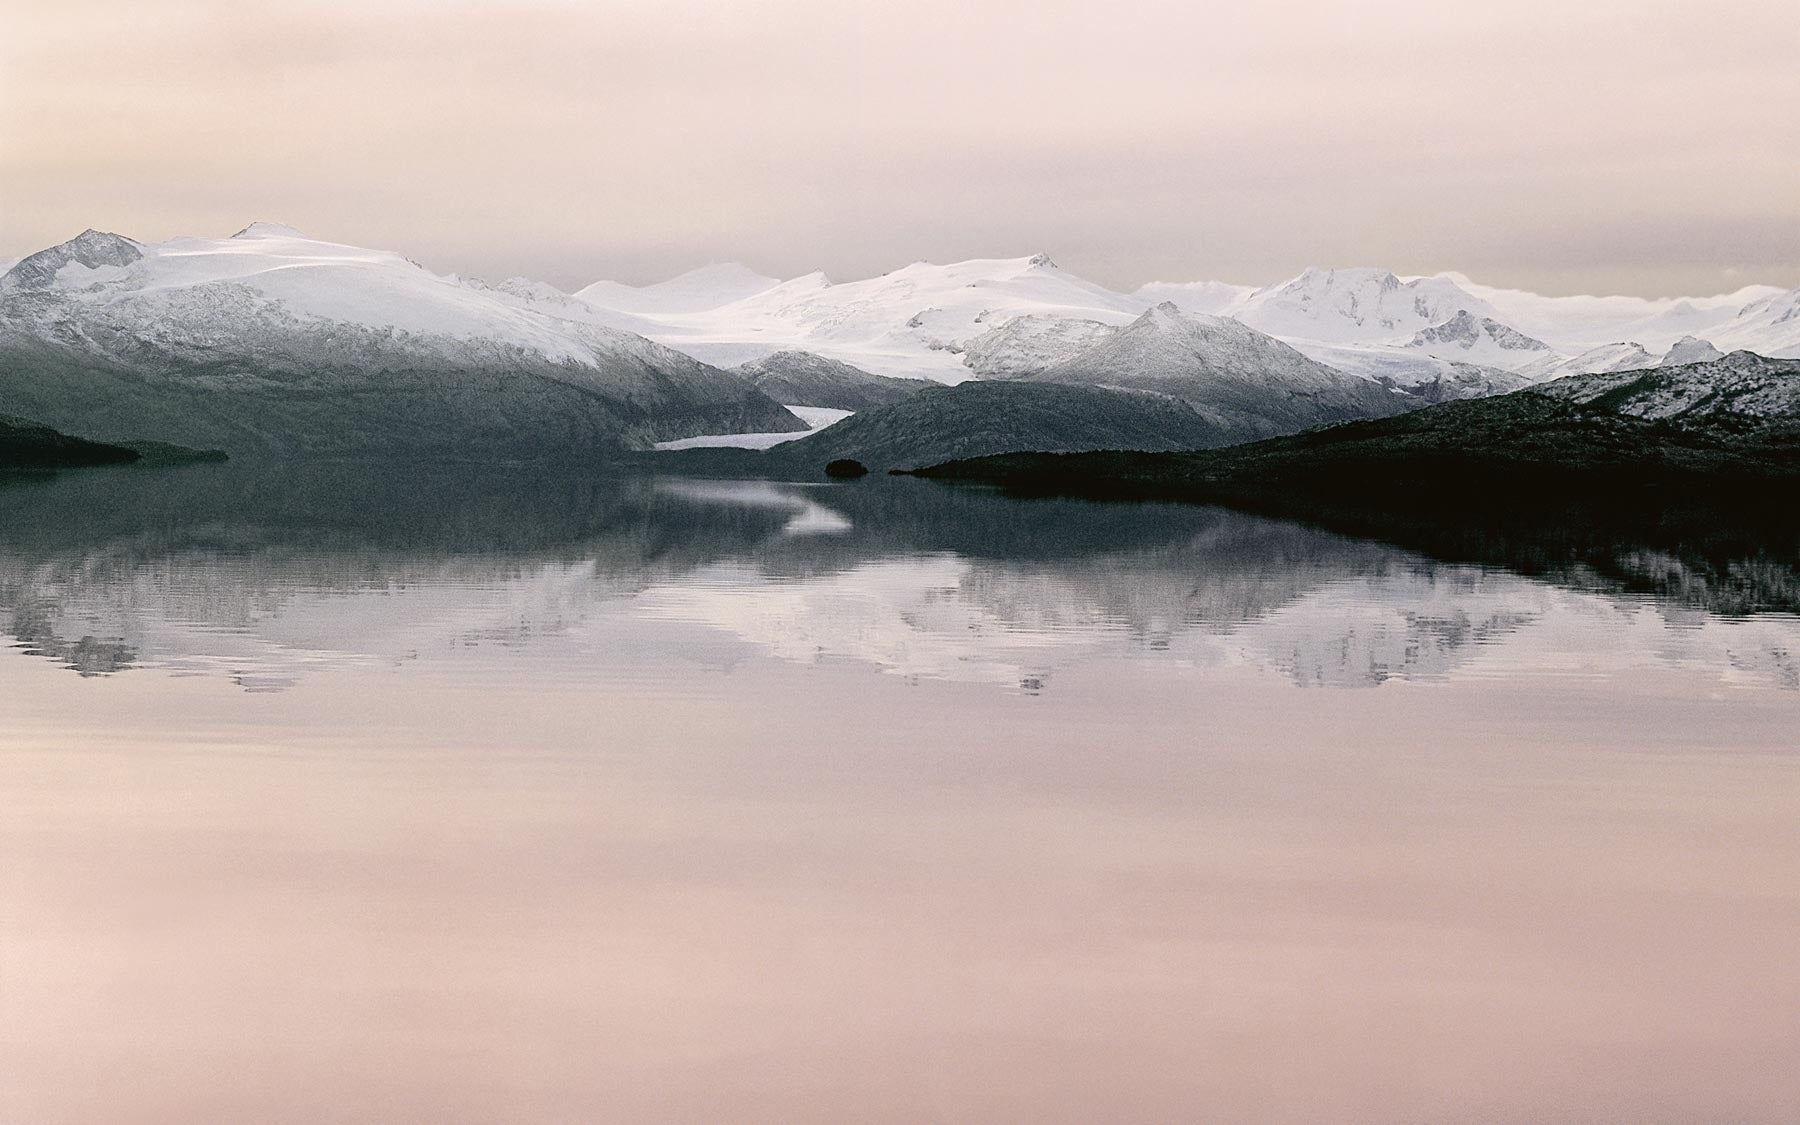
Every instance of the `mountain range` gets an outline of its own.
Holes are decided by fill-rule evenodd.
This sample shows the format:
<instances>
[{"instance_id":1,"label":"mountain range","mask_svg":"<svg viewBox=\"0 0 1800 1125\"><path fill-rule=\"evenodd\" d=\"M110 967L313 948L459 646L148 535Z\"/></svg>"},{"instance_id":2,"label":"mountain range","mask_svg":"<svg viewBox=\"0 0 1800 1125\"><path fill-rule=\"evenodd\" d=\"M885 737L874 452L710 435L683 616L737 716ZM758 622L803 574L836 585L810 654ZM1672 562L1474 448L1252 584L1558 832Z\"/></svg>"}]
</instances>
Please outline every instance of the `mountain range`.
<instances>
[{"instance_id":1,"label":"mountain range","mask_svg":"<svg viewBox=\"0 0 1800 1125\"><path fill-rule=\"evenodd\" d=\"M1800 355L1800 291L1757 286L1713 298L1546 297L1480 286L1456 273L1409 279L1375 269L1309 270L1283 284L1157 283L1123 294L1072 275L1043 256L907 266L878 277L836 284L818 272L783 281L737 265L710 266L649 287L598 281L572 294L526 278L491 283L432 271L400 255L314 239L277 224L255 223L228 239L178 238L154 245L95 230L15 262L0 278L0 411L98 440L154 439L247 452L514 459L587 458L705 434L803 432L805 424L781 404L851 410L888 407L921 387L979 379L1164 396L1205 421L1208 445L1261 438L1348 419L1381 417L1433 402L1503 393L1567 375L1696 362L1743 349L1778 357ZM1106 416L1142 412L1134 399Z\"/></svg>"},{"instance_id":2,"label":"mountain range","mask_svg":"<svg viewBox=\"0 0 1800 1125\"><path fill-rule=\"evenodd\" d=\"M1131 293L1114 292L1069 273L1042 256L910 265L875 278L835 284L818 272L784 282L737 266L712 266L642 290L603 281L579 291L580 298L604 308L606 320L713 362L737 364L779 351L804 350L880 374L951 382L1038 372L1068 359L1165 301L1185 313L1230 318L1277 339L1322 364L1432 399L1495 393L1562 375L1606 369L1627 352L1640 353L1652 366L1685 337L1706 341L1720 352L1747 350L1774 357L1800 356L1800 291L1755 285L1712 297L1653 299L1619 296L1550 297L1480 285L1457 273L1405 278L1379 269L1308 269L1289 281L1258 287L1212 282L1148 284Z\"/></svg>"}]
</instances>

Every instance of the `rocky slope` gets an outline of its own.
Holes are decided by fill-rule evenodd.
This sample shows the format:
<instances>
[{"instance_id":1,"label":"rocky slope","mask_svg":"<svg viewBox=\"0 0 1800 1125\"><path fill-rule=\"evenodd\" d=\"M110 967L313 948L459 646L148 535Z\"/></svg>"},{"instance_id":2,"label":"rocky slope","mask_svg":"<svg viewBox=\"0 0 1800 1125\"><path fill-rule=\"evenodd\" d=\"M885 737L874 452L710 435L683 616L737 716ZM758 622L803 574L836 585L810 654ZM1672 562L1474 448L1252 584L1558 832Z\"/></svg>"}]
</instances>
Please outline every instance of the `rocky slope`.
<instances>
[{"instance_id":1,"label":"rocky slope","mask_svg":"<svg viewBox=\"0 0 1800 1125\"><path fill-rule=\"evenodd\" d=\"M1618 415L1690 426L1719 424L1737 428L1800 423L1800 360L1774 360L1747 352L1738 352L1709 361L1568 378L1534 388L1537 394Z\"/></svg>"},{"instance_id":2,"label":"rocky slope","mask_svg":"<svg viewBox=\"0 0 1800 1125\"><path fill-rule=\"evenodd\" d=\"M802 351L783 351L739 366L735 371L771 399L784 405L858 411L894 402L920 390L940 385L930 380L896 378L872 374L850 365Z\"/></svg>"}]
</instances>

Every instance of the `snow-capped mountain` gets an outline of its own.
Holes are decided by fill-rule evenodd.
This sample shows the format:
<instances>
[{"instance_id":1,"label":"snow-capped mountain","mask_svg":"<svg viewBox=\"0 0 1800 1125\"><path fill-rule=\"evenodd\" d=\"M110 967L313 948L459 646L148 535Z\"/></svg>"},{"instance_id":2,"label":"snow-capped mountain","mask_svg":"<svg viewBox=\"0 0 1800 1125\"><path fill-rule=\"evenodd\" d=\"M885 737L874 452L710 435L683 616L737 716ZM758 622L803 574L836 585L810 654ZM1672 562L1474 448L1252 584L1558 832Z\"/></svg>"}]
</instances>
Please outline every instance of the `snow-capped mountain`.
<instances>
[{"instance_id":1,"label":"snow-capped mountain","mask_svg":"<svg viewBox=\"0 0 1800 1125\"><path fill-rule=\"evenodd\" d=\"M1550 297L1482 286L1456 273L1410 278L1375 269L1311 269L1273 286L1159 282L1122 294L1061 270L1045 256L910 265L877 277L837 284L818 272L783 281L733 264L709 266L649 287L597 282L574 295L523 277L494 284L430 271L399 255L310 238L279 224L256 223L228 239L180 238L152 245L95 230L14 263L0 278L0 409L92 437L339 451L407 438L409 450L450 445L467 452L635 445L727 430L773 432L801 425L723 367L799 351L876 375L954 383L971 378L1071 377L1079 360L1123 386L1180 371L1222 373L1288 394L1295 373L1329 370L1362 409L1497 393L1569 374L1649 367L1673 349L1672 364L1705 359L1699 340L1725 350L1800 357L1800 291L1759 286L1708 298ZM1144 346L1145 323L1174 335L1164 303L1199 318L1177 345Z\"/></svg>"},{"instance_id":2,"label":"snow-capped mountain","mask_svg":"<svg viewBox=\"0 0 1800 1125\"><path fill-rule=\"evenodd\" d=\"M1692 336L1684 336L1673 344L1659 362L1658 366L1679 366L1694 363L1702 363L1722 358L1726 355L1708 341Z\"/></svg>"},{"instance_id":3,"label":"snow-capped mountain","mask_svg":"<svg viewBox=\"0 0 1800 1125\"><path fill-rule=\"evenodd\" d=\"M277 224L256 223L227 239L179 238L153 245L94 230L19 261L0 281L0 410L100 439L154 438L239 451L567 456L707 432L800 429L801 422L737 378L647 339L604 326L592 306L523 280L492 286L432 272L397 254L311 239Z\"/></svg>"},{"instance_id":4,"label":"snow-capped mountain","mask_svg":"<svg viewBox=\"0 0 1800 1125\"><path fill-rule=\"evenodd\" d=\"M1465 311L1479 317L1497 318L1497 310L1445 277L1424 277L1403 280L1392 273L1371 269L1310 269L1288 282L1256 290L1222 312L1273 336L1336 343L1367 343L1408 338L1449 321Z\"/></svg>"},{"instance_id":5,"label":"snow-capped mountain","mask_svg":"<svg viewBox=\"0 0 1800 1125\"><path fill-rule=\"evenodd\" d=\"M1289 346L1235 319L1185 312L1165 301L1075 356L1026 378L1035 381L1069 383L1155 392L1181 399L1240 441L1273 436L1325 423L1395 414L1418 404L1381 386L1314 361Z\"/></svg>"},{"instance_id":6,"label":"snow-capped mountain","mask_svg":"<svg viewBox=\"0 0 1800 1125\"><path fill-rule=\"evenodd\" d=\"M1570 358L1552 353L1520 372L1529 382L1536 383L1573 375L1645 369L1656 365L1657 358L1640 344L1633 341L1603 345L1590 349Z\"/></svg>"},{"instance_id":7,"label":"snow-capped mountain","mask_svg":"<svg viewBox=\"0 0 1800 1125\"><path fill-rule=\"evenodd\" d=\"M919 262L874 278L837 284L817 273L786 281L709 309L648 313L641 301L628 307L606 304L617 288L600 282L581 291L584 298L609 312L629 313L655 320L648 335L713 364L734 365L784 350L805 350L881 375L930 378L953 384L973 375L962 356L968 342L1023 315L1124 325L1144 310L1141 302L1061 271L1044 255L1013 259L981 259L943 265Z\"/></svg>"},{"instance_id":8,"label":"snow-capped mountain","mask_svg":"<svg viewBox=\"0 0 1800 1125\"><path fill-rule=\"evenodd\" d=\"M1013 378L1041 371L1073 357L1117 331L1119 327L1096 320L1033 314L1017 316L966 341L962 346L963 363L979 378Z\"/></svg>"},{"instance_id":9,"label":"snow-capped mountain","mask_svg":"<svg viewBox=\"0 0 1800 1125\"><path fill-rule=\"evenodd\" d=\"M1476 317L1464 308L1447 321L1416 333L1402 347L1435 357L1517 371L1554 353L1548 345L1488 317Z\"/></svg>"},{"instance_id":10,"label":"snow-capped mountain","mask_svg":"<svg viewBox=\"0 0 1800 1125\"><path fill-rule=\"evenodd\" d=\"M1401 390L1429 403L1503 393L1528 385L1536 368L1549 366L1566 358L1540 342L1488 317L1477 317L1464 308L1442 323L1421 330L1402 340L1340 343L1294 338L1288 342L1316 361Z\"/></svg>"},{"instance_id":11,"label":"snow-capped mountain","mask_svg":"<svg viewBox=\"0 0 1800 1125\"><path fill-rule=\"evenodd\" d=\"M1684 335L1702 335L1719 343L1725 330L1741 330L1757 309L1786 296L1791 303L1800 291L1757 285L1714 296L1651 299L1627 296L1544 296L1523 291L1483 286L1458 273L1437 275L1493 307L1495 318L1570 355L1606 344L1632 340L1660 353ZM1761 336L1754 340L1732 340L1730 345L1774 354L1786 346L1800 346L1799 331L1784 342L1777 337Z\"/></svg>"},{"instance_id":12,"label":"snow-capped mountain","mask_svg":"<svg viewBox=\"0 0 1800 1125\"><path fill-rule=\"evenodd\" d=\"M1714 345L1727 350L1747 350L1770 356L1800 359L1800 287L1792 290L1767 292L1743 305L1729 322L1709 332L1708 337Z\"/></svg>"},{"instance_id":13,"label":"snow-capped mountain","mask_svg":"<svg viewBox=\"0 0 1800 1125\"><path fill-rule=\"evenodd\" d=\"M627 312L652 314L705 312L767 291L781 284L779 279L768 277L736 263L723 263L699 268L660 283L637 287L606 281L596 282L578 291L575 296L594 306Z\"/></svg>"},{"instance_id":14,"label":"snow-capped mountain","mask_svg":"<svg viewBox=\"0 0 1800 1125\"><path fill-rule=\"evenodd\" d=\"M1775 354L1800 354L1800 292L1755 286L1717 297L1658 300L1624 297L1550 297L1477 285L1458 273L1406 278L1378 269L1308 269L1289 281L1258 287L1210 281L1150 283L1127 295L1075 278L1039 255L1020 259L985 259L942 265L918 263L877 278L838 284L817 273L779 283L743 267L710 267L665 284L672 292L705 295L672 299L644 296L663 287L638 289L601 282L580 291L602 321L645 334L708 361L734 364L782 350L801 349L874 372L955 382L968 378L1011 378L1054 366L1164 300L1187 312L1232 317L1275 337L1317 361L1430 401L1516 389L1536 379L1608 366L1611 346L1637 340L1652 347L1651 362L1682 336L1703 328L1716 345Z\"/></svg>"},{"instance_id":15,"label":"snow-capped mountain","mask_svg":"<svg viewBox=\"0 0 1800 1125\"><path fill-rule=\"evenodd\" d=\"M144 257L139 244L116 234L98 231L90 228L68 241L21 259L0 276L0 294L47 290L60 285L85 286L99 283Z\"/></svg>"}]
</instances>

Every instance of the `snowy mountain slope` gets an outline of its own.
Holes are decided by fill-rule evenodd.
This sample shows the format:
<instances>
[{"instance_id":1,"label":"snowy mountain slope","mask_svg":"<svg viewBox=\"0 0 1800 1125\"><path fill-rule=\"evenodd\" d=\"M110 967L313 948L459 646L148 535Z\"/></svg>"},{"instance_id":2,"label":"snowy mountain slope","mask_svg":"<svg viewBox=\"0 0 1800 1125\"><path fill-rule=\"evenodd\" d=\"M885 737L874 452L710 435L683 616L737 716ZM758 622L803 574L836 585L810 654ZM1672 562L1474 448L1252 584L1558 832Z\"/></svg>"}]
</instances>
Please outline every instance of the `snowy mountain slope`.
<instances>
[{"instance_id":1,"label":"snowy mountain slope","mask_svg":"<svg viewBox=\"0 0 1800 1125\"><path fill-rule=\"evenodd\" d=\"M963 346L963 362L977 378L1015 378L1043 370L1071 357L1116 332L1118 327L1096 320L1025 313L968 340Z\"/></svg>"},{"instance_id":2,"label":"snowy mountain slope","mask_svg":"<svg viewBox=\"0 0 1800 1125\"><path fill-rule=\"evenodd\" d=\"M800 421L739 379L651 341L595 323L591 307L522 285L494 287L433 273L396 254L309 239L286 227L258 223L228 239L177 238L155 246L93 231L23 260L0 279L0 409L111 439L153 437L233 450L475 456L566 456L700 433L800 428Z\"/></svg>"},{"instance_id":3,"label":"snowy mountain slope","mask_svg":"<svg viewBox=\"0 0 1800 1125\"><path fill-rule=\"evenodd\" d=\"M1749 286L1730 293L1711 296L1652 299L1624 296L1550 296L1480 285L1461 274L1449 273L1436 275L1496 309L1496 318L1560 350L1572 354L1617 341L1637 341L1661 352L1682 336L1703 333L1712 338L1715 330L1738 321L1751 306L1800 291L1785 291L1766 285Z\"/></svg>"},{"instance_id":4,"label":"snowy mountain slope","mask_svg":"<svg viewBox=\"0 0 1800 1125\"><path fill-rule=\"evenodd\" d=\"M878 374L958 382L972 375L962 358L966 342L1021 315L1079 319L1116 325L1126 323L1143 310L1137 301L1061 271L1044 255L1015 259L980 259L944 265L919 262L874 278L838 284L817 273L794 279L710 310L656 313L659 329L651 335L708 362L734 365L784 350L805 350ZM610 289L590 285L583 299L603 302Z\"/></svg>"},{"instance_id":5,"label":"snowy mountain slope","mask_svg":"<svg viewBox=\"0 0 1800 1125\"><path fill-rule=\"evenodd\" d=\"M1800 358L1800 287L1792 290L1771 292L1746 303L1729 322L1709 332L1709 338L1718 347L1730 350L1748 350L1772 357Z\"/></svg>"},{"instance_id":6,"label":"snowy mountain slope","mask_svg":"<svg viewBox=\"0 0 1800 1125\"><path fill-rule=\"evenodd\" d=\"M1546 345L1488 317L1480 317L1461 309L1448 319L1397 341L1329 342L1294 338L1287 342L1315 361L1400 390L1431 403L1510 392L1529 384L1532 370L1560 362L1564 357Z\"/></svg>"},{"instance_id":7,"label":"snowy mountain slope","mask_svg":"<svg viewBox=\"0 0 1800 1125\"><path fill-rule=\"evenodd\" d=\"M1526 386L1532 381L1527 375L1478 364L1439 357L1394 343L1336 344L1296 339L1283 341L1307 357L1325 365L1405 393L1427 403L1504 393ZM1551 352L1548 358L1560 360L1560 355Z\"/></svg>"},{"instance_id":8,"label":"snowy mountain slope","mask_svg":"<svg viewBox=\"0 0 1800 1125\"><path fill-rule=\"evenodd\" d=\"M609 281L596 282L578 291L574 296L596 307L641 314L688 313L708 311L767 291L782 283L779 279L767 277L735 262L701 267L665 281L646 286L636 287Z\"/></svg>"},{"instance_id":9,"label":"snowy mountain slope","mask_svg":"<svg viewBox=\"0 0 1800 1125\"><path fill-rule=\"evenodd\" d=\"M1308 269L1291 281L1256 290L1222 311L1272 336L1336 343L1365 343L1403 339L1451 320L1461 312L1498 319L1493 307L1441 276L1403 280L1389 272L1372 269Z\"/></svg>"},{"instance_id":10,"label":"snowy mountain slope","mask_svg":"<svg viewBox=\"0 0 1800 1125\"><path fill-rule=\"evenodd\" d=\"M1573 375L1642 369L1655 366L1657 358L1640 344L1633 342L1620 342L1595 347L1572 357L1565 358L1554 353L1539 360L1518 372L1530 382L1538 383Z\"/></svg>"},{"instance_id":11,"label":"snowy mountain slope","mask_svg":"<svg viewBox=\"0 0 1800 1125\"><path fill-rule=\"evenodd\" d=\"M1466 310L1459 310L1451 319L1415 334L1401 347L1438 358L1513 371L1521 370L1555 353L1548 345L1488 317L1477 317Z\"/></svg>"},{"instance_id":12,"label":"snowy mountain slope","mask_svg":"<svg viewBox=\"0 0 1800 1125\"><path fill-rule=\"evenodd\" d=\"M1755 423L1771 421L1800 422L1800 360L1769 358L1741 351L1711 361L1641 370L1571 377L1535 388L1535 392L1639 418L1684 423L1728 421Z\"/></svg>"},{"instance_id":13,"label":"snowy mountain slope","mask_svg":"<svg viewBox=\"0 0 1800 1125\"><path fill-rule=\"evenodd\" d=\"M178 309L195 303L178 297L236 285L298 318L465 341L481 341L518 347L554 360L593 361L597 352L618 342L614 332L588 333L565 319L569 313L589 315L585 303L569 302L561 317L549 315L544 301L529 294L435 274L397 254L310 239L277 224L256 223L228 239L177 238L153 247L94 230L25 259L0 279L0 295L52 292L98 316L103 310L151 312L165 296Z\"/></svg>"},{"instance_id":14,"label":"snowy mountain slope","mask_svg":"<svg viewBox=\"0 0 1800 1125\"><path fill-rule=\"evenodd\" d=\"M1182 312L1167 301L1152 308L1126 326L1068 360L1026 378L1033 381L1078 384L1159 392L1182 400L1240 441L1292 432L1323 423L1399 413L1417 403L1364 379L1314 361L1287 345L1234 319Z\"/></svg>"}]
</instances>

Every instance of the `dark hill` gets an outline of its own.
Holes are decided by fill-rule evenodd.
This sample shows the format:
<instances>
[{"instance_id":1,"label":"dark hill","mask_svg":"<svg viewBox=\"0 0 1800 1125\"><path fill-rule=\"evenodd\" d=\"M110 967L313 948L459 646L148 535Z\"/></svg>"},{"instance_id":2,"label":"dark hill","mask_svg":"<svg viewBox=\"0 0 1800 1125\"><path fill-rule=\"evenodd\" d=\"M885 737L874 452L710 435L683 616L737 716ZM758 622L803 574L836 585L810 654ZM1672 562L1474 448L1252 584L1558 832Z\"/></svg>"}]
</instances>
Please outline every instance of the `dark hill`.
<instances>
[{"instance_id":1,"label":"dark hill","mask_svg":"<svg viewBox=\"0 0 1800 1125\"><path fill-rule=\"evenodd\" d=\"M768 397L781 404L858 411L890 404L916 392L940 386L936 382L924 379L906 379L877 375L847 364L803 351L788 350L746 363L734 369Z\"/></svg>"},{"instance_id":2,"label":"dark hill","mask_svg":"<svg viewBox=\"0 0 1800 1125\"><path fill-rule=\"evenodd\" d=\"M1712 512L1754 513L1757 520L1797 521L1790 499L1800 482L1800 412L1779 406L1800 388L1800 361L1728 360L1713 371L1684 370L1684 397L1671 396L1668 380L1619 375L1581 377L1507 395L1449 403L1393 418L1348 423L1317 431L1205 452L1014 454L938 464L920 472L927 477L995 483L1017 492L1203 501L1329 520L1380 533L1407 521L1471 524L1487 518L1534 519L1565 511L1597 524L1623 519L1654 522ZM1727 407L1753 403L1754 412Z\"/></svg>"}]
</instances>

